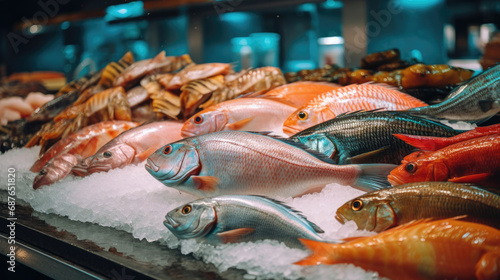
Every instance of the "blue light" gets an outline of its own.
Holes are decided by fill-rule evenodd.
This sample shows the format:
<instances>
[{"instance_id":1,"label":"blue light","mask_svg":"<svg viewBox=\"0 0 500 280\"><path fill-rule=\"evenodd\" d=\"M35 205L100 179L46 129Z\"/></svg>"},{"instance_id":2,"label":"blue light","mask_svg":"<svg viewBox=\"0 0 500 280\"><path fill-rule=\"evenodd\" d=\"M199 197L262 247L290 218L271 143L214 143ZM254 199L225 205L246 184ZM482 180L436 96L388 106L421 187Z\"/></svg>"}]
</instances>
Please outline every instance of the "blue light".
<instances>
[{"instance_id":1,"label":"blue light","mask_svg":"<svg viewBox=\"0 0 500 280\"><path fill-rule=\"evenodd\" d=\"M441 3L443 1L441 0L399 0L399 4L400 4L402 8L413 9L426 9L434 6Z\"/></svg>"},{"instance_id":2,"label":"blue light","mask_svg":"<svg viewBox=\"0 0 500 280\"><path fill-rule=\"evenodd\" d=\"M129 3L110 6L106 9L106 14L105 18L107 21L119 19L135 17L140 16L144 13L144 6L142 1L134 1L136 2L131 2Z\"/></svg>"},{"instance_id":3,"label":"blue light","mask_svg":"<svg viewBox=\"0 0 500 280\"><path fill-rule=\"evenodd\" d=\"M343 7L343 3L341 1L335 0L328 0L323 3L322 4L323 8L328 9L338 9Z\"/></svg>"},{"instance_id":4,"label":"blue light","mask_svg":"<svg viewBox=\"0 0 500 280\"><path fill-rule=\"evenodd\" d=\"M225 13L219 16L222 21L233 22L231 23L248 21L251 19L251 14L243 12L233 12L229 13Z\"/></svg>"}]
</instances>

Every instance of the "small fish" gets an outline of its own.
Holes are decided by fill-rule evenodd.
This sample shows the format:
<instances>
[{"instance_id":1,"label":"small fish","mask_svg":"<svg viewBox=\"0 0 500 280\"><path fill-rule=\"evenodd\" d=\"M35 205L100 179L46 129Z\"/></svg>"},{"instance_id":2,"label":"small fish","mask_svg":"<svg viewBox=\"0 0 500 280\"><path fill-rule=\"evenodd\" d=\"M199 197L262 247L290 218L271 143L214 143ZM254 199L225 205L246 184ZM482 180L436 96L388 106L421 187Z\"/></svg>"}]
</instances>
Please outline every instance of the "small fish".
<instances>
[{"instance_id":1,"label":"small fish","mask_svg":"<svg viewBox=\"0 0 500 280\"><path fill-rule=\"evenodd\" d=\"M214 76L222 74L223 75L227 74L232 72L232 68L230 64L224 63L208 63L204 64L200 64L189 66L180 71L174 75L169 79L168 83L162 83L162 79L160 82L167 90L182 88L181 87L191 81L208 78Z\"/></svg>"},{"instance_id":2,"label":"small fish","mask_svg":"<svg viewBox=\"0 0 500 280\"><path fill-rule=\"evenodd\" d=\"M226 82L225 76L221 75L217 75L206 79L196 80L190 82L181 87L182 92L180 95L181 103L181 107L184 118L187 118L193 115L200 105L202 104L210 98L213 92L224 87Z\"/></svg>"},{"instance_id":3,"label":"small fish","mask_svg":"<svg viewBox=\"0 0 500 280\"><path fill-rule=\"evenodd\" d=\"M111 62L104 68L102 72L102 76L98 84L101 89L105 89L113 87L114 81L130 66L134 63L134 58L131 52L129 51L117 62Z\"/></svg>"},{"instance_id":4,"label":"small fish","mask_svg":"<svg viewBox=\"0 0 500 280\"><path fill-rule=\"evenodd\" d=\"M452 137L442 137L422 136L403 134L394 134L394 136L417 148L427 151L435 151L443 148L452 144L484 136L500 133L500 124L483 127L478 127L474 129L460 134Z\"/></svg>"},{"instance_id":5,"label":"small fish","mask_svg":"<svg viewBox=\"0 0 500 280\"><path fill-rule=\"evenodd\" d=\"M423 102L415 98L405 94L395 89L385 86L366 83L368 84L350 85L326 92L318 96L301 107L297 111L290 115L283 125L283 131L289 135L295 134L307 128L334 118L343 113L364 110L384 109L385 110L405 110L411 108L428 105Z\"/></svg>"},{"instance_id":6,"label":"small fish","mask_svg":"<svg viewBox=\"0 0 500 280\"><path fill-rule=\"evenodd\" d=\"M35 177L32 188L37 189L43 186L52 184L62 179L68 175L73 167L82 159L91 155L110 140L117 136L122 132L138 125L138 123L119 121L106 121L89 126L60 140L50 149L32 166L31 171L40 173Z\"/></svg>"},{"instance_id":7,"label":"small fish","mask_svg":"<svg viewBox=\"0 0 500 280\"><path fill-rule=\"evenodd\" d=\"M332 244L310 240L300 239L313 254L294 264L303 265L334 264L352 264L366 270L379 272L380 276L392 279L410 280L445 279L485 279L492 280L499 279L500 275L499 265L500 259L500 230L484 225L453 219L447 219L435 221L422 220L409 223L369 237L349 238L349 242L342 244Z\"/></svg>"},{"instance_id":8,"label":"small fish","mask_svg":"<svg viewBox=\"0 0 500 280\"><path fill-rule=\"evenodd\" d=\"M164 225L177 237L181 239L187 239L192 238L215 245L228 243L249 242L268 239L281 241L290 247L304 248L297 238L304 238L319 241L325 241L319 234L324 232L320 227L309 221L300 213L279 201L259 196L237 195L227 195L196 200L169 212L165 217Z\"/></svg>"},{"instance_id":9,"label":"small fish","mask_svg":"<svg viewBox=\"0 0 500 280\"><path fill-rule=\"evenodd\" d=\"M147 90L143 87L139 85L127 91L127 94L126 92L128 102L131 108L136 106L145 101L149 99L149 96Z\"/></svg>"},{"instance_id":10,"label":"small fish","mask_svg":"<svg viewBox=\"0 0 500 280\"><path fill-rule=\"evenodd\" d=\"M494 115L500 112L500 65L498 65L469 80L469 81L453 90L446 100L438 104L419 108L415 108L407 111L417 114L433 118L460 121L481 122L490 118Z\"/></svg>"},{"instance_id":11,"label":"small fish","mask_svg":"<svg viewBox=\"0 0 500 280\"><path fill-rule=\"evenodd\" d=\"M500 177L500 134L494 134L464 141L450 145L440 150L423 152L421 151L415 152L405 157L400 166L393 170L388 177L389 182L393 185L403 184L412 182L435 181L447 181L461 183L473 183L484 186L499 187Z\"/></svg>"},{"instance_id":12,"label":"small fish","mask_svg":"<svg viewBox=\"0 0 500 280\"><path fill-rule=\"evenodd\" d=\"M315 97L324 92L332 90L341 87L340 85L332 83L300 81L284 85L273 89L258 97L271 99L286 103L296 107L302 106L303 105Z\"/></svg>"},{"instance_id":13,"label":"small fish","mask_svg":"<svg viewBox=\"0 0 500 280\"><path fill-rule=\"evenodd\" d=\"M258 98L239 98L222 102L212 106L196 114L186 121L182 129L181 133L183 137L187 137L201 135L216 131L229 130L263 131L272 131L278 129L277 134L282 134L282 122L297 108L277 101Z\"/></svg>"},{"instance_id":14,"label":"small fish","mask_svg":"<svg viewBox=\"0 0 500 280\"><path fill-rule=\"evenodd\" d=\"M460 132L438 122L415 116L399 111L365 111L345 114L302 131L290 137L291 140L302 143L310 148L328 156L337 164L370 163L386 163L399 164L403 158L415 149L392 135L398 133L421 135L444 136L454 136Z\"/></svg>"},{"instance_id":15,"label":"small fish","mask_svg":"<svg viewBox=\"0 0 500 280\"><path fill-rule=\"evenodd\" d=\"M106 172L115 168L121 168L131 164L136 164L145 160L154 152L159 148L165 145L165 143L170 143L181 139L180 132L183 123L171 121L164 121L160 122L155 122L139 126L126 131L107 143L91 156L87 157L72 169L73 174L84 176L97 172Z\"/></svg>"},{"instance_id":16,"label":"small fish","mask_svg":"<svg viewBox=\"0 0 500 280\"><path fill-rule=\"evenodd\" d=\"M240 131L220 131L200 136L188 138L166 145L159 149L148 158L146 169L152 176L167 186L176 188L199 197L204 197L227 194L248 194L263 195L275 197L293 197L321 190L326 184L335 183L352 186L366 191L383 188L387 186L386 178L382 178L396 165L334 165L325 157L312 151L303 150L301 144L260 134Z\"/></svg>"},{"instance_id":17,"label":"small fish","mask_svg":"<svg viewBox=\"0 0 500 280\"><path fill-rule=\"evenodd\" d=\"M417 182L398 186L368 193L353 199L341 206L337 211L336 219L343 224L347 221L352 220L356 222L359 230L364 230L380 232L392 227L404 224L414 220L429 218L443 219L463 215L467 215L464 220L481 223L500 229L500 195L478 186L448 182Z\"/></svg>"}]
</instances>

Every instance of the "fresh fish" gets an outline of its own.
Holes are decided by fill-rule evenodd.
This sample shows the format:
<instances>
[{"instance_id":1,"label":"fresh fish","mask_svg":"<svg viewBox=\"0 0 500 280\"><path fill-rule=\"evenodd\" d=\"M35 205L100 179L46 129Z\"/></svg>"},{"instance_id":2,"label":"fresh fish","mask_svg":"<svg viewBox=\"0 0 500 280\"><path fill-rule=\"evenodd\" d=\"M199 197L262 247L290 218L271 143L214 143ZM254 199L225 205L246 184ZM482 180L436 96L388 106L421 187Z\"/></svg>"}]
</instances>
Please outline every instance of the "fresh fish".
<instances>
[{"instance_id":1,"label":"fresh fish","mask_svg":"<svg viewBox=\"0 0 500 280\"><path fill-rule=\"evenodd\" d=\"M354 238L350 238L349 242L342 244L334 244L302 239L303 244L313 252L310 256L296 263L300 265L338 264L344 263L358 266L366 270L379 272L379 276L401 280L456 279L485 279L492 280L499 279L500 273L498 264L500 260L500 230L484 225L452 219L434 221L424 220L412 222L389 230L374 236Z\"/></svg>"},{"instance_id":2,"label":"fresh fish","mask_svg":"<svg viewBox=\"0 0 500 280\"><path fill-rule=\"evenodd\" d=\"M173 89L177 89L191 81L208 78L214 76L222 74L227 74L233 71L230 64L222 63L207 63L205 64L200 64L189 66L180 71L174 75L169 79L168 83L163 83L161 79L160 82L167 90Z\"/></svg>"},{"instance_id":3,"label":"fresh fish","mask_svg":"<svg viewBox=\"0 0 500 280\"><path fill-rule=\"evenodd\" d=\"M364 190L371 190L383 188L387 186L384 176L394 165L333 165L328 159L316 154L312 151L302 150L302 145L283 139L278 139L260 134L238 131L220 131L200 136L188 138L166 145L159 149L148 158L146 169L158 180L166 185L200 197L204 197L228 194L252 194L276 197L287 197L298 196L320 190L327 184L334 183L349 185Z\"/></svg>"},{"instance_id":4,"label":"fresh fish","mask_svg":"<svg viewBox=\"0 0 500 280\"><path fill-rule=\"evenodd\" d=\"M143 87L139 85L127 91L127 99L129 104L131 108L149 99L149 96L147 90Z\"/></svg>"},{"instance_id":5,"label":"fresh fish","mask_svg":"<svg viewBox=\"0 0 500 280\"><path fill-rule=\"evenodd\" d=\"M193 62L188 54L177 56L165 56L165 51L162 51L155 57L151 59L147 59L136 62L125 69L114 81L114 86L119 86L128 87L132 86L138 82L141 78L147 75L155 74L159 73L172 72L180 69Z\"/></svg>"},{"instance_id":6,"label":"fresh fish","mask_svg":"<svg viewBox=\"0 0 500 280\"><path fill-rule=\"evenodd\" d=\"M282 122L297 108L277 101L258 98L240 98L222 102L212 106L196 114L185 122L181 133L183 137L196 136L206 134L212 132L226 130L268 131L278 130L278 134L282 134Z\"/></svg>"},{"instance_id":7,"label":"fresh fish","mask_svg":"<svg viewBox=\"0 0 500 280\"><path fill-rule=\"evenodd\" d=\"M134 63L134 58L131 52L129 51L117 62L111 62L106 65L102 72L102 76L98 84L99 88L105 89L113 87L114 81L130 66Z\"/></svg>"},{"instance_id":8,"label":"fresh fish","mask_svg":"<svg viewBox=\"0 0 500 280\"><path fill-rule=\"evenodd\" d=\"M289 104L293 106L298 107L303 105L315 97L324 92L332 90L340 87L340 85L331 83L320 82L316 82L300 81L278 87L269 91L258 97L272 99Z\"/></svg>"},{"instance_id":9,"label":"fresh fish","mask_svg":"<svg viewBox=\"0 0 500 280\"><path fill-rule=\"evenodd\" d=\"M460 134L452 137L442 137L422 136L402 134L393 134L398 138L413 146L422 150L431 151L435 151L443 148L452 144L484 136L500 133L500 123L495 125L484 127L478 127L474 129Z\"/></svg>"},{"instance_id":10,"label":"fresh fish","mask_svg":"<svg viewBox=\"0 0 500 280\"><path fill-rule=\"evenodd\" d=\"M480 122L488 119L500 111L500 64L469 80L461 86L456 88L445 101L438 104L419 108L414 108L407 111L420 115L427 116L433 118L461 121Z\"/></svg>"},{"instance_id":11,"label":"fresh fish","mask_svg":"<svg viewBox=\"0 0 500 280\"><path fill-rule=\"evenodd\" d=\"M85 176L97 172L106 172L115 168L122 168L130 164L136 164L145 160L154 152L159 148L165 145L165 143L170 143L181 139L180 132L183 123L171 121L164 121L160 122L155 122L139 126L126 131L104 145L94 154L81 161L78 165L74 166L72 172L80 176Z\"/></svg>"},{"instance_id":12,"label":"fresh fish","mask_svg":"<svg viewBox=\"0 0 500 280\"><path fill-rule=\"evenodd\" d=\"M209 78L199 80L195 80L190 82L186 84L181 87L182 92L180 95L181 103L181 107L184 118L192 116L199 106L208 100L213 92L224 87L226 82L225 76L221 75L217 75Z\"/></svg>"},{"instance_id":13,"label":"fresh fish","mask_svg":"<svg viewBox=\"0 0 500 280\"><path fill-rule=\"evenodd\" d=\"M366 83L368 84L352 85L343 87L321 94L298 109L285 121L283 131L290 135L294 134L307 128L334 118L343 113L364 110L384 109L385 110L404 110L415 107L426 106L424 102L389 87L381 85Z\"/></svg>"},{"instance_id":14,"label":"fresh fish","mask_svg":"<svg viewBox=\"0 0 500 280\"><path fill-rule=\"evenodd\" d=\"M400 166L393 170L388 177L389 182L393 185L403 184L412 182L435 181L445 181L465 183L473 183L486 186L499 187L500 177L500 134L494 134L456 143L436 151L420 152L415 152L405 157Z\"/></svg>"},{"instance_id":15,"label":"fresh fish","mask_svg":"<svg viewBox=\"0 0 500 280\"><path fill-rule=\"evenodd\" d=\"M157 112L170 117L177 120L177 117L181 111L181 102L179 96L167 90L163 89L158 80L154 77L150 77L150 79L146 79L141 82L146 90L149 96L152 100L153 111Z\"/></svg>"},{"instance_id":16,"label":"fresh fish","mask_svg":"<svg viewBox=\"0 0 500 280\"><path fill-rule=\"evenodd\" d=\"M280 202L275 200L259 196L235 195L227 195L196 200L169 212L165 217L164 225L177 237L183 239L192 238L215 245L228 243L247 242L269 239L281 241L290 247L303 247L297 238L305 238L318 241L325 240L317 234L324 232L318 226L308 220L300 213Z\"/></svg>"},{"instance_id":17,"label":"fresh fish","mask_svg":"<svg viewBox=\"0 0 500 280\"><path fill-rule=\"evenodd\" d=\"M447 182L417 182L398 186L368 193L353 199L341 206L337 211L336 219L342 223L351 220L355 221L359 230L364 230L380 232L392 227L404 224L414 220L425 218L434 218L438 219L455 217L461 215L468 215L464 218L468 221L482 223L500 229L500 195L477 186L469 184L462 184Z\"/></svg>"},{"instance_id":18,"label":"fresh fish","mask_svg":"<svg viewBox=\"0 0 500 280\"><path fill-rule=\"evenodd\" d=\"M362 163L386 163L399 164L403 158L415 149L392 135L398 133L421 135L444 136L453 136L461 132L440 123L402 112L382 111L367 111L344 114L333 119L309 128L290 137L291 140L302 143L310 148L328 156L337 164Z\"/></svg>"},{"instance_id":19,"label":"fresh fish","mask_svg":"<svg viewBox=\"0 0 500 280\"><path fill-rule=\"evenodd\" d=\"M88 126L81 130L67 137L62 139L50 149L32 166L31 171L36 172L39 170L39 174L35 177L32 188L37 189L43 186L52 184L67 176L71 170L80 160L93 154L106 143L118 135L122 132L138 125L137 123L121 121L107 121Z\"/></svg>"}]
</instances>

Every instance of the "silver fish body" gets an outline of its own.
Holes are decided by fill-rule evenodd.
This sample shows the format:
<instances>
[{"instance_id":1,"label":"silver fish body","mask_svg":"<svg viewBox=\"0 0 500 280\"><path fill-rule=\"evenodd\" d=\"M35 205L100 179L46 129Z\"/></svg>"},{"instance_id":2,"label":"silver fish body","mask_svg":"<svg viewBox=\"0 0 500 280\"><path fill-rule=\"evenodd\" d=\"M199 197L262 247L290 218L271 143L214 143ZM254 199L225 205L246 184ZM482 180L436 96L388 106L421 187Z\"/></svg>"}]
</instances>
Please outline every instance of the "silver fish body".
<instances>
[{"instance_id":1,"label":"silver fish body","mask_svg":"<svg viewBox=\"0 0 500 280\"><path fill-rule=\"evenodd\" d=\"M438 104L424 107L414 108L407 110L409 112L434 118L461 121L480 122L488 119L494 115L500 112L500 65L498 65L471 79L465 84L455 89L446 100Z\"/></svg>"},{"instance_id":2,"label":"silver fish body","mask_svg":"<svg viewBox=\"0 0 500 280\"><path fill-rule=\"evenodd\" d=\"M391 164L355 165L336 165L327 158L312 151L303 149L301 144L260 134L238 131L221 131L195 137L188 138L167 145L159 149L148 158L146 169L158 180L167 186L176 188L199 197L207 197L228 194L247 194L264 195L274 197L290 197L318 191L329 183L336 183L348 185L367 191L388 187L386 175L396 166Z\"/></svg>"},{"instance_id":3,"label":"silver fish body","mask_svg":"<svg viewBox=\"0 0 500 280\"><path fill-rule=\"evenodd\" d=\"M164 225L176 236L181 239L195 238L200 241L214 245L228 243L249 242L268 239L281 241L290 247L303 247L297 238L303 238L320 241L325 241L319 234L324 232L318 226L308 220L298 212L280 202L260 196L232 195L227 195L196 200L170 211L165 217Z\"/></svg>"}]
</instances>

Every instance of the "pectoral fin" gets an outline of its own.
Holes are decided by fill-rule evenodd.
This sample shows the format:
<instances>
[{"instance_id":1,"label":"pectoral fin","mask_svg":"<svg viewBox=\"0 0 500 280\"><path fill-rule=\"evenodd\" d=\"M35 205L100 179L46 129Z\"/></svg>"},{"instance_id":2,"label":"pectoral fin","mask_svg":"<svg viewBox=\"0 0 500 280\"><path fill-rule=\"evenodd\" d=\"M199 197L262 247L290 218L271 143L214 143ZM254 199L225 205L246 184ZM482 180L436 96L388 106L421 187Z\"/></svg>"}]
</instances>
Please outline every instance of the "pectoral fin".
<instances>
[{"instance_id":1,"label":"pectoral fin","mask_svg":"<svg viewBox=\"0 0 500 280\"><path fill-rule=\"evenodd\" d=\"M480 107L483 112L487 112L493 109L499 108L500 106L500 101L498 100L479 100L478 103Z\"/></svg>"},{"instance_id":2,"label":"pectoral fin","mask_svg":"<svg viewBox=\"0 0 500 280\"><path fill-rule=\"evenodd\" d=\"M234 243L241 242L243 238L244 237L254 232L256 230L253 228L240 228L236 229L216 234L221 239L224 244L227 243Z\"/></svg>"},{"instance_id":3,"label":"pectoral fin","mask_svg":"<svg viewBox=\"0 0 500 280\"><path fill-rule=\"evenodd\" d=\"M150 155L154 153L157 149L156 147L151 147L149 148L140 154L139 154L135 157L138 158L140 161L141 162L147 159Z\"/></svg>"},{"instance_id":4,"label":"pectoral fin","mask_svg":"<svg viewBox=\"0 0 500 280\"><path fill-rule=\"evenodd\" d=\"M351 163L372 163L381 153L390 148L390 146L385 146L385 147L372 151L357 155L353 157L348 158L348 162Z\"/></svg>"},{"instance_id":5,"label":"pectoral fin","mask_svg":"<svg viewBox=\"0 0 500 280\"><path fill-rule=\"evenodd\" d=\"M209 192L213 192L216 190L216 186L220 180L216 177L212 176L191 176L191 178L194 182L197 187L196 188L200 190Z\"/></svg>"},{"instance_id":6,"label":"pectoral fin","mask_svg":"<svg viewBox=\"0 0 500 280\"><path fill-rule=\"evenodd\" d=\"M479 183L489 178L492 174L488 173L480 173L482 174L477 174L464 176L460 177L451 178L447 181L458 183Z\"/></svg>"},{"instance_id":7,"label":"pectoral fin","mask_svg":"<svg viewBox=\"0 0 500 280\"><path fill-rule=\"evenodd\" d=\"M239 130L244 126L250 122L253 118L254 117L250 117L233 123L227 125L226 127L231 130Z\"/></svg>"}]
</instances>

